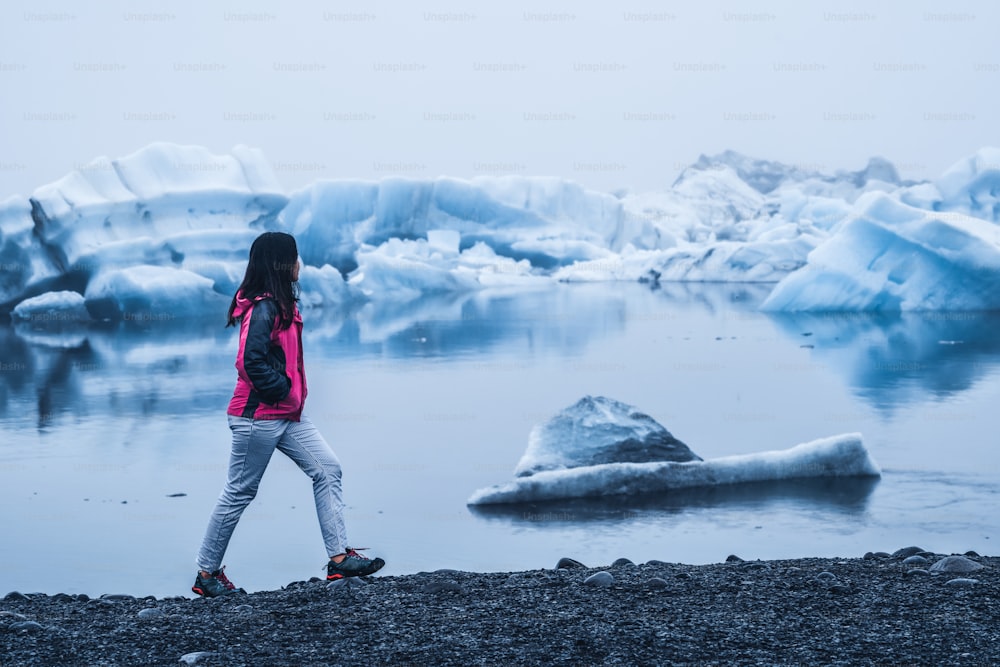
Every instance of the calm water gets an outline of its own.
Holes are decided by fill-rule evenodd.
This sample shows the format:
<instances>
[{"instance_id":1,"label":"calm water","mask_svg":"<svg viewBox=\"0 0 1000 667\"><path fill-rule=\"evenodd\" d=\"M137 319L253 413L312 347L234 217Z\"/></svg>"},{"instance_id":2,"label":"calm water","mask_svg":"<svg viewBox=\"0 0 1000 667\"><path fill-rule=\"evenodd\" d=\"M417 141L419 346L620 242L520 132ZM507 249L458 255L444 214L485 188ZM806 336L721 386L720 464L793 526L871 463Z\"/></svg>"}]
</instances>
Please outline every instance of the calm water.
<instances>
[{"instance_id":1,"label":"calm water","mask_svg":"<svg viewBox=\"0 0 1000 667\"><path fill-rule=\"evenodd\" d=\"M387 558L387 575L442 568L488 571L551 567L563 555L597 566L621 557L691 563L719 562L732 552L746 559L857 555L915 544L934 551L997 554L1000 441L1000 317L978 312L877 318L864 316L774 317L755 312L768 286L675 285L653 291L639 284L561 286L533 292L478 294L338 313L307 311L305 340L310 389L307 410L344 463L348 527L352 542ZM0 328L0 591L186 594L206 519L225 477L229 438L224 412L234 383L235 335L214 322L174 320L79 332ZM767 485L650 497L488 509L470 509L464 502L475 489L509 479L533 426L586 394L605 395L639 406L704 458L782 448L837 433L859 431L884 472L881 480ZM307 478L278 454L230 544L227 573L248 590L271 588L320 574L325 561Z\"/></svg>"}]
</instances>

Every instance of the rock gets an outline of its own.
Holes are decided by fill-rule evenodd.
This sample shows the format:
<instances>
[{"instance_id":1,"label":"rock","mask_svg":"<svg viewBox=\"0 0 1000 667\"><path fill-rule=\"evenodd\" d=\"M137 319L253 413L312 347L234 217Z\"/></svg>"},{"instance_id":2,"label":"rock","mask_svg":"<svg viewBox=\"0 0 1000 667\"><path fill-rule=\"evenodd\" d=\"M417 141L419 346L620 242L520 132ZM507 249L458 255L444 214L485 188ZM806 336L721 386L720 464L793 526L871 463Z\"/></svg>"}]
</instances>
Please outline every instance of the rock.
<instances>
[{"instance_id":1,"label":"rock","mask_svg":"<svg viewBox=\"0 0 1000 667\"><path fill-rule=\"evenodd\" d=\"M925 550L916 546L904 547L906 548L899 549L891 554L891 558L905 558L914 555L925 553Z\"/></svg>"},{"instance_id":2,"label":"rock","mask_svg":"<svg viewBox=\"0 0 1000 667\"><path fill-rule=\"evenodd\" d=\"M84 602L88 602L91 598L86 594L82 593L75 595L75 599L78 601ZM185 598L180 598L183 599L187 599Z\"/></svg>"},{"instance_id":3,"label":"rock","mask_svg":"<svg viewBox=\"0 0 1000 667\"><path fill-rule=\"evenodd\" d=\"M980 558L980 555L976 552L972 550L965 552L963 555L970 558Z\"/></svg>"},{"instance_id":4,"label":"rock","mask_svg":"<svg viewBox=\"0 0 1000 667\"><path fill-rule=\"evenodd\" d=\"M191 665L197 664L202 661L214 655L214 652L204 651L194 652L185 654L180 657L179 662Z\"/></svg>"},{"instance_id":5,"label":"rock","mask_svg":"<svg viewBox=\"0 0 1000 667\"><path fill-rule=\"evenodd\" d=\"M974 572L984 568L984 566L964 556L947 556L936 562L929 568L932 573L940 572L957 574Z\"/></svg>"},{"instance_id":6,"label":"rock","mask_svg":"<svg viewBox=\"0 0 1000 667\"><path fill-rule=\"evenodd\" d=\"M556 566L557 569L561 568L568 569L575 569L579 568L584 569L586 566L580 562L568 557L564 557L559 559Z\"/></svg>"},{"instance_id":7,"label":"rock","mask_svg":"<svg viewBox=\"0 0 1000 667\"><path fill-rule=\"evenodd\" d=\"M634 562L627 558L617 558L611 565L612 568L629 567L637 567Z\"/></svg>"},{"instance_id":8,"label":"rock","mask_svg":"<svg viewBox=\"0 0 1000 667\"><path fill-rule=\"evenodd\" d=\"M100 596L100 600L123 601L133 601L136 599L135 596L126 594L104 594Z\"/></svg>"},{"instance_id":9,"label":"rock","mask_svg":"<svg viewBox=\"0 0 1000 667\"><path fill-rule=\"evenodd\" d=\"M247 604L242 604L237 606L232 609L232 613L239 614L252 614L254 610L252 606Z\"/></svg>"},{"instance_id":10,"label":"rock","mask_svg":"<svg viewBox=\"0 0 1000 667\"><path fill-rule=\"evenodd\" d=\"M927 570L922 568L912 568L904 571L903 574L904 576L908 577L916 575L923 576L930 576L931 573Z\"/></svg>"},{"instance_id":11,"label":"rock","mask_svg":"<svg viewBox=\"0 0 1000 667\"><path fill-rule=\"evenodd\" d=\"M755 570L770 569L770 566L766 563L759 561L755 561L753 562L745 562L740 566L744 569Z\"/></svg>"},{"instance_id":12,"label":"rock","mask_svg":"<svg viewBox=\"0 0 1000 667\"><path fill-rule=\"evenodd\" d=\"M956 578L950 580L945 583L946 586L957 587L970 587L975 585L979 583L979 580L970 578Z\"/></svg>"},{"instance_id":13,"label":"rock","mask_svg":"<svg viewBox=\"0 0 1000 667\"><path fill-rule=\"evenodd\" d=\"M157 608L144 608L137 613L137 617L144 620L148 620L160 618L164 617L165 615L163 611Z\"/></svg>"},{"instance_id":14,"label":"rock","mask_svg":"<svg viewBox=\"0 0 1000 667\"><path fill-rule=\"evenodd\" d=\"M43 631L45 630L45 626L35 621L29 620L21 621L15 622L8 626L8 631L31 633Z\"/></svg>"},{"instance_id":15,"label":"rock","mask_svg":"<svg viewBox=\"0 0 1000 667\"><path fill-rule=\"evenodd\" d=\"M634 407L606 397L585 396L575 404L561 411L544 423L533 428L529 437L529 445L515 469L515 476L528 476L541 471L580 467L614 462L695 461L703 460L652 418Z\"/></svg>"},{"instance_id":16,"label":"rock","mask_svg":"<svg viewBox=\"0 0 1000 667\"><path fill-rule=\"evenodd\" d=\"M337 592L342 591L346 591L350 592L357 590L364 589L368 584L359 577L346 577L334 580L327 584L326 589Z\"/></svg>"},{"instance_id":17,"label":"rock","mask_svg":"<svg viewBox=\"0 0 1000 667\"><path fill-rule=\"evenodd\" d=\"M603 587L611 586L615 580L612 574L605 571L601 571L587 577L584 581L584 585Z\"/></svg>"},{"instance_id":18,"label":"rock","mask_svg":"<svg viewBox=\"0 0 1000 667\"><path fill-rule=\"evenodd\" d=\"M668 583L663 579L658 577L650 578L646 583L646 587L653 589L663 589L668 587Z\"/></svg>"},{"instance_id":19,"label":"rock","mask_svg":"<svg viewBox=\"0 0 1000 667\"><path fill-rule=\"evenodd\" d=\"M75 598L73 596L63 593L58 593L52 596L52 600L60 602L64 602L75 601Z\"/></svg>"},{"instance_id":20,"label":"rock","mask_svg":"<svg viewBox=\"0 0 1000 667\"><path fill-rule=\"evenodd\" d=\"M463 588L458 583L451 581L433 581L435 582L430 582L424 586L423 591L426 593L430 593L435 594L448 591L449 592L462 592Z\"/></svg>"},{"instance_id":21,"label":"rock","mask_svg":"<svg viewBox=\"0 0 1000 667\"><path fill-rule=\"evenodd\" d=\"M689 572L682 571L675 574L675 578L680 579L686 580L692 578L692 576Z\"/></svg>"},{"instance_id":22,"label":"rock","mask_svg":"<svg viewBox=\"0 0 1000 667\"><path fill-rule=\"evenodd\" d=\"M651 567L661 567L668 566L671 564L660 560L653 559L646 562L645 565Z\"/></svg>"},{"instance_id":23,"label":"rock","mask_svg":"<svg viewBox=\"0 0 1000 667\"><path fill-rule=\"evenodd\" d=\"M4 601L30 601L30 598L23 594L17 591L11 591L3 597Z\"/></svg>"},{"instance_id":24,"label":"rock","mask_svg":"<svg viewBox=\"0 0 1000 667\"><path fill-rule=\"evenodd\" d=\"M744 560L738 556L731 554L726 558L726 563L732 563L736 562L739 563L744 562Z\"/></svg>"},{"instance_id":25,"label":"rock","mask_svg":"<svg viewBox=\"0 0 1000 667\"><path fill-rule=\"evenodd\" d=\"M889 553L881 551L877 552L866 552L863 557L864 560L883 559L890 558L891 556Z\"/></svg>"},{"instance_id":26,"label":"rock","mask_svg":"<svg viewBox=\"0 0 1000 667\"><path fill-rule=\"evenodd\" d=\"M15 621L26 620L26 616L15 612L5 611L0 611L0 622L8 622Z\"/></svg>"},{"instance_id":27,"label":"rock","mask_svg":"<svg viewBox=\"0 0 1000 667\"><path fill-rule=\"evenodd\" d=\"M904 565L927 565L930 561L923 556L919 555L913 555L904 559L903 562Z\"/></svg>"},{"instance_id":28,"label":"rock","mask_svg":"<svg viewBox=\"0 0 1000 667\"><path fill-rule=\"evenodd\" d=\"M845 594L850 592L850 588L848 585L840 583L834 583L829 586L827 590L832 593L841 594Z\"/></svg>"}]
</instances>

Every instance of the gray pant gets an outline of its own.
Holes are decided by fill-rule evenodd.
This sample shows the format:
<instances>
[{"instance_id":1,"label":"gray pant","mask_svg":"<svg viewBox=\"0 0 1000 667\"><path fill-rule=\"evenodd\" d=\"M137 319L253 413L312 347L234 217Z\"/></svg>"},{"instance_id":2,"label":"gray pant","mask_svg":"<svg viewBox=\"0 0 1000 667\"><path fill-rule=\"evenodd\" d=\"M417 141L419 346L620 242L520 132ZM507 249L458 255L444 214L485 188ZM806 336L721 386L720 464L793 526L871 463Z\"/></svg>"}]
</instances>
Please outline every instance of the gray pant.
<instances>
[{"instance_id":1,"label":"gray pant","mask_svg":"<svg viewBox=\"0 0 1000 667\"><path fill-rule=\"evenodd\" d=\"M228 419L233 438L227 482L212 513L197 560L198 569L212 572L219 569L229 542L242 513L256 495L260 481L273 453L276 448L290 458L312 479L316 509L323 538L329 556L344 553L346 546L346 531L343 518L342 475L340 462L311 421L304 416L297 422L286 420L257 420L229 415Z\"/></svg>"}]
</instances>

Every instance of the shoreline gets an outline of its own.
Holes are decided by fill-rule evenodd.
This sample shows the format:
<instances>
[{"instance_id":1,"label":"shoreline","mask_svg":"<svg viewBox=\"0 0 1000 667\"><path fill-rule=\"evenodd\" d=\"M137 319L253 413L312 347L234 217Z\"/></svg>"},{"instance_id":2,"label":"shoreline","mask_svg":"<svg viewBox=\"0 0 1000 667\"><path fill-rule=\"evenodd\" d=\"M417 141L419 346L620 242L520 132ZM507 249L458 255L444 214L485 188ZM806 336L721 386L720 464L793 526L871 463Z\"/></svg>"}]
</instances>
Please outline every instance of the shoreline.
<instances>
[{"instance_id":1,"label":"shoreline","mask_svg":"<svg viewBox=\"0 0 1000 667\"><path fill-rule=\"evenodd\" d=\"M546 664L568 665L635 664L890 664L983 665L1000 663L1000 558L971 553L951 559L913 547L893 553L869 553L857 558L808 558L746 562L732 555L725 563L695 565L650 561L637 565L624 558L604 567L587 567L565 558L551 569L489 573L448 570L354 580L293 582L280 590L254 592L213 599L105 594L101 597L9 593L0 602L0 663L15 665L335 665L362 662L391 665Z\"/></svg>"}]
</instances>

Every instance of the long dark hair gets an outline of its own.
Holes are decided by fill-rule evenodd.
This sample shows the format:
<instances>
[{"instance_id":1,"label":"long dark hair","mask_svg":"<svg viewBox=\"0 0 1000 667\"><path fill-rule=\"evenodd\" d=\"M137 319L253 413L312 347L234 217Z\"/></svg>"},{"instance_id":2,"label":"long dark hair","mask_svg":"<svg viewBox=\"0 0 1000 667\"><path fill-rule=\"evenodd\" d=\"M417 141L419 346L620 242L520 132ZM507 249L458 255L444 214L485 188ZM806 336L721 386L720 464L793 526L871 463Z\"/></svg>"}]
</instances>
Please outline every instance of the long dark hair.
<instances>
[{"instance_id":1,"label":"long dark hair","mask_svg":"<svg viewBox=\"0 0 1000 667\"><path fill-rule=\"evenodd\" d=\"M278 304L280 317L280 329L287 329L292 323L297 297L297 284L292 281L292 274L298 260L297 246L293 236L282 232L265 232L256 238L250 248L249 259L244 278L232 300L228 313L227 326L235 326L237 322L234 314L237 304L237 295L242 294L244 298L251 299L262 294L270 294Z\"/></svg>"}]
</instances>

